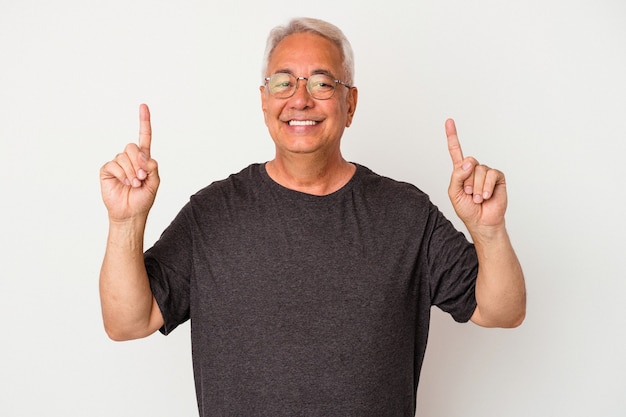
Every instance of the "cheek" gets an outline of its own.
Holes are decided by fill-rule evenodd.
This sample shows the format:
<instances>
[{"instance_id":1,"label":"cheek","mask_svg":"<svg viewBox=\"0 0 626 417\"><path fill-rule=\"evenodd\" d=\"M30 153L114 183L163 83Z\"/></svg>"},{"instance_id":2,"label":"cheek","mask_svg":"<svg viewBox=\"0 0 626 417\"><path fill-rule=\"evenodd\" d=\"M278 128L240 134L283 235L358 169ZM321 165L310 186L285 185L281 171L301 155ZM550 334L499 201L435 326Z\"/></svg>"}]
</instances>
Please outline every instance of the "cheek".
<instances>
[{"instance_id":1,"label":"cheek","mask_svg":"<svg viewBox=\"0 0 626 417\"><path fill-rule=\"evenodd\" d=\"M275 129L280 123L279 119L281 108L275 105L273 106L269 103L264 103L266 104L262 107L264 120L266 126L271 129Z\"/></svg>"},{"instance_id":2,"label":"cheek","mask_svg":"<svg viewBox=\"0 0 626 417\"><path fill-rule=\"evenodd\" d=\"M271 114L275 113L275 106L272 106L272 104L271 100L267 97L265 93L262 93L261 98L261 100L262 110L266 119L268 118L269 114Z\"/></svg>"},{"instance_id":3,"label":"cheek","mask_svg":"<svg viewBox=\"0 0 626 417\"><path fill-rule=\"evenodd\" d=\"M264 106L263 109L263 115L265 123L268 126L275 122L276 116L276 110L274 109L270 106Z\"/></svg>"},{"instance_id":4,"label":"cheek","mask_svg":"<svg viewBox=\"0 0 626 417\"><path fill-rule=\"evenodd\" d=\"M262 108L263 116L266 126L269 126L270 120L270 114L271 114L267 107L266 103L263 103Z\"/></svg>"},{"instance_id":5,"label":"cheek","mask_svg":"<svg viewBox=\"0 0 626 417\"><path fill-rule=\"evenodd\" d=\"M349 105L346 103L340 106L340 110L338 113L342 115L345 120L344 127L349 127L352 121L352 115L350 111Z\"/></svg>"}]
</instances>

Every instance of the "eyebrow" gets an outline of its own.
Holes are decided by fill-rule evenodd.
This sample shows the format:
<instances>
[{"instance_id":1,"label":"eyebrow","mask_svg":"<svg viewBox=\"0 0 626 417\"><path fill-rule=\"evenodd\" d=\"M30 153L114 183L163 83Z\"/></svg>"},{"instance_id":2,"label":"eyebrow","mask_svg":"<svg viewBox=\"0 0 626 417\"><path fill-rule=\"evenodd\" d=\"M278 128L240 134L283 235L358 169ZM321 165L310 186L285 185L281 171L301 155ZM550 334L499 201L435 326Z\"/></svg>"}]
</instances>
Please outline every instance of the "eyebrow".
<instances>
[{"instance_id":1,"label":"eyebrow","mask_svg":"<svg viewBox=\"0 0 626 417\"><path fill-rule=\"evenodd\" d=\"M312 71L309 75L322 74L327 75L334 79L336 78L329 70L321 69L317 69ZM274 72L275 74L278 73L287 73L296 76L292 70L286 68L284 69L279 69Z\"/></svg>"}]
</instances>

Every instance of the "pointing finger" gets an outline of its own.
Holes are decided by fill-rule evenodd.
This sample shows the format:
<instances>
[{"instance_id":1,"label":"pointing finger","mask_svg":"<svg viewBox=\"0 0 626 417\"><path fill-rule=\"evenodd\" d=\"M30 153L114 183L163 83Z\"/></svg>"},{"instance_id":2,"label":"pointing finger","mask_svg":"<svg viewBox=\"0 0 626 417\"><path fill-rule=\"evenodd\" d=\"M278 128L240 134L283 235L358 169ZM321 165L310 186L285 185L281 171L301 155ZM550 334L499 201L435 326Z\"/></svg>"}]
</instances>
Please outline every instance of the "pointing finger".
<instances>
[{"instance_id":1,"label":"pointing finger","mask_svg":"<svg viewBox=\"0 0 626 417\"><path fill-rule=\"evenodd\" d=\"M454 166L456 166L464 160L463 155L461 147L458 138L455 124L453 119L447 119L445 125L445 127L448 144L448 149Z\"/></svg>"},{"instance_id":2,"label":"pointing finger","mask_svg":"<svg viewBox=\"0 0 626 417\"><path fill-rule=\"evenodd\" d=\"M139 114L140 125L139 134L139 146L142 151L146 154L146 156L150 157L150 150L151 146L152 134L150 118L150 112L148 107L145 103L140 105Z\"/></svg>"}]
</instances>

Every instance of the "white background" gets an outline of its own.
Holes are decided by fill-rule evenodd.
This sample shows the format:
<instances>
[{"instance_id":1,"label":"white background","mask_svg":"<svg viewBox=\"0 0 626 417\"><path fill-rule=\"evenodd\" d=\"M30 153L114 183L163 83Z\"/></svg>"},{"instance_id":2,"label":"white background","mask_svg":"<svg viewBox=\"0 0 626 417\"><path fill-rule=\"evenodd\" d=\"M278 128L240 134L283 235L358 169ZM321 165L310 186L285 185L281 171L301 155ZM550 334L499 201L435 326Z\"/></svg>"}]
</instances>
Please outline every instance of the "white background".
<instances>
[{"instance_id":1,"label":"white background","mask_svg":"<svg viewBox=\"0 0 626 417\"><path fill-rule=\"evenodd\" d=\"M151 105L154 132L153 156L159 161L162 185L148 225L146 246L152 243L192 193L212 181L273 156L273 147L263 122L258 91L262 55L268 30L296 15L325 18L341 27L354 45L360 99L354 124L344 135L344 155L385 175L417 184L460 226L445 195L451 167L443 127L446 117L455 117L464 152L506 172L510 197L508 227L527 277L528 313L524 326L514 330L489 330L455 323L445 314L436 312L417 400L419 417L521 416L626 416L626 301L624 190L626 95L626 3L621 0L464 1L460 0L366 2L325 0L303 2L118 0L0 0L0 283L2 331L0 343L0 414L4 416L197 416L191 366L188 324L168 337L156 335L140 341L117 343L107 340L101 322L97 282L107 231L106 213L99 195L98 168L137 137L139 103Z\"/></svg>"}]
</instances>

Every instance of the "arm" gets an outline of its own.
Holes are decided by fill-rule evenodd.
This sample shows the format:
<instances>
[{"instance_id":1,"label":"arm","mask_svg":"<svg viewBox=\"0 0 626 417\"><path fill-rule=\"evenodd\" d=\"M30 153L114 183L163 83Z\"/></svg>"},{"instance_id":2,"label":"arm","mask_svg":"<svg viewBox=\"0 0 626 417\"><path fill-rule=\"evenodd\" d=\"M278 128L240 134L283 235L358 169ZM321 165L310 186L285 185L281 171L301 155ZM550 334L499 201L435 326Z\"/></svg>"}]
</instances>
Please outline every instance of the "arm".
<instances>
[{"instance_id":1,"label":"arm","mask_svg":"<svg viewBox=\"0 0 626 417\"><path fill-rule=\"evenodd\" d=\"M157 162L150 157L151 135L150 115L147 105L140 105L140 123L139 144L128 144L125 150L103 166L100 171L100 180L103 200L108 211L109 223L109 233L99 281L102 312L105 330L112 340L126 340L144 337L155 332L163 325L163 318L151 292L143 257L143 239L147 217L154 200L160 183Z\"/></svg>"},{"instance_id":2,"label":"arm","mask_svg":"<svg viewBox=\"0 0 626 417\"><path fill-rule=\"evenodd\" d=\"M510 241L505 224L505 213L507 206L507 198L505 177L502 172L480 164L472 157L464 158L458 138L454 121L450 119L446 121L446 133L448 141L448 147L454 167L448 192L454 209L467 228L475 245L479 263L476 291L477 308L471 318L474 323L486 327L515 327L521 324L525 318L526 300L525 283L523 273Z\"/></svg>"}]
</instances>

